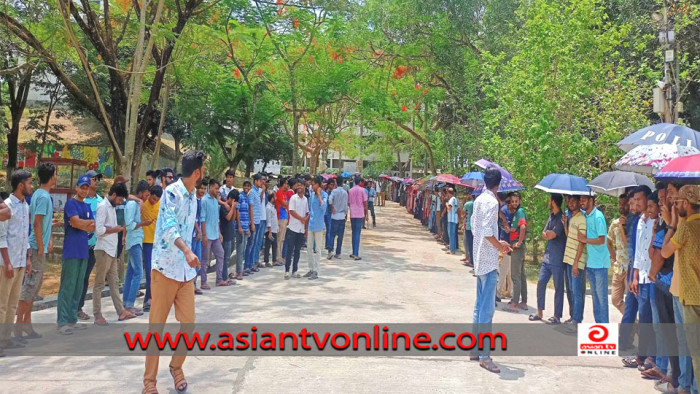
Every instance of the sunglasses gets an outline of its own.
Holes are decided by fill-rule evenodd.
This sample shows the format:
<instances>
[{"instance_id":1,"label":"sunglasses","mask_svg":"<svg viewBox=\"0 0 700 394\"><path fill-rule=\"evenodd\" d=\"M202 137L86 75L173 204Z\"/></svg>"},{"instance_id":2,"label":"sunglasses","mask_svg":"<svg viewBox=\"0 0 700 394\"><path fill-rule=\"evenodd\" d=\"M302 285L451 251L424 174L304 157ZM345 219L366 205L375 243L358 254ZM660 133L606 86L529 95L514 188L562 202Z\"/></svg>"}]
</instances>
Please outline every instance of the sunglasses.
<instances>
[{"instance_id":1,"label":"sunglasses","mask_svg":"<svg viewBox=\"0 0 700 394\"><path fill-rule=\"evenodd\" d=\"M684 199L677 199L673 201L673 204L678 206L681 203L687 201Z\"/></svg>"}]
</instances>

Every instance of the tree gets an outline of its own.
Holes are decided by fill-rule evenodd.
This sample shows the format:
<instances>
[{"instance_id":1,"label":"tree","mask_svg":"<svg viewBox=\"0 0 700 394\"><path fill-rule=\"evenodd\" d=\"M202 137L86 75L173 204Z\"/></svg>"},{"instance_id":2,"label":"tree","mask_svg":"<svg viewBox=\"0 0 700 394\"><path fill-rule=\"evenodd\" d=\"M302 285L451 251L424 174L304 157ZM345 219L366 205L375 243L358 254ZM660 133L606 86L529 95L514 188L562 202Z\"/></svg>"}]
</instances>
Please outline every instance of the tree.
<instances>
[{"instance_id":1,"label":"tree","mask_svg":"<svg viewBox=\"0 0 700 394\"><path fill-rule=\"evenodd\" d=\"M36 153L38 161L42 158L47 145L58 145L60 138L60 133L64 131L65 127L61 124L51 122L52 115L56 118L66 117L67 113L63 110L57 110L56 106L60 104L65 97L65 90L62 84L53 78L43 70L37 70L42 74L35 84L49 100L45 107L39 106L29 109L30 116L26 126L27 130L34 131L34 136L27 145L30 150Z\"/></svg>"}]
</instances>

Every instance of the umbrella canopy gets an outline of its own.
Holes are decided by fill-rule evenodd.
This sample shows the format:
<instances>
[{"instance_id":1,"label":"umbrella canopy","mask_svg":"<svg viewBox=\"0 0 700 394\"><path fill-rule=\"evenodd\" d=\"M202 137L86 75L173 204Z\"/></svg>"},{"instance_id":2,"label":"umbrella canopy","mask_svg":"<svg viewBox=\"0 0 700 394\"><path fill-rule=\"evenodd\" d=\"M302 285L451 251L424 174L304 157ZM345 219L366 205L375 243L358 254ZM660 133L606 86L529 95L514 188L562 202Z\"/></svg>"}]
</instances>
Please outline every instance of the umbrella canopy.
<instances>
[{"instance_id":1,"label":"umbrella canopy","mask_svg":"<svg viewBox=\"0 0 700 394\"><path fill-rule=\"evenodd\" d=\"M696 154L677 158L668 163L664 168L655 175L656 179L672 182L689 183L700 184L700 154Z\"/></svg>"},{"instance_id":2,"label":"umbrella canopy","mask_svg":"<svg viewBox=\"0 0 700 394\"><path fill-rule=\"evenodd\" d=\"M515 180L511 179L502 179L499 187L498 192L509 193L507 192L518 191L526 188L519 182ZM485 187L484 183L474 190L472 194L477 195L482 194Z\"/></svg>"},{"instance_id":3,"label":"umbrella canopy","mask_svg":"<svg viewBox=\"0 0 700 394\"><path fill-rule=\"evenodd\" d=\"M389 179L391 177L385 174L381 174L380 176L379 174L379 178L385 179Z\"/></svg>"},{"instance_id":4,"label":"umbrella canopy","mask_svg":"<svg viewBox=\"0 0 700 394\"><path fill-rule=\"evenodd\" d=\"M343 172L339 175L343 178L348 178L352 175L348 172Z\"/></svg>"},{"instance_id":5,"label":"umbrella canopy","mask_svg":"<svg viewBox=\"0 0 700 394\"><path fill-rule=\"evenodd\" d=\"M594 194L585 178L568 174L553 173L548 175L539 182L534 188L550 193L554 193L570 195L590 195Z\"/></svg>"},{"instance_id":6,"label":"umbrella canopy","mask_svg":"<svg viewBox=\"0 0 700 394\"><path fill-rule=\"evenodd\" d=\"M672 160L678 157L685 156L697 153L700 153L696 148L686 146L667 144L657 144L655 145L641 145L634 148L615 163L614 167L619 170L636 172L646 174L655 174Z\"/></svg>"},{"instance_id":7,"label":"umbrella canopy","mask_svg":"<svg viewBox=\"0 0 700 394\"><path fill-rule=\"evenodd\" d=\"M595 192L603 194L618 197L624 194L627 188L645 185L654 191L654 185L646 176L636 173L624 171L611 171L609 172L605 172L594 179L588 184Z\"/></svg>"},{"instance_id":8,"label":"umbrella canopy","mask_svg":"<svg viewBox=\"0 0 700 394\"><path fill-rule=\"evenodd\" d=\"M633 133L618 143L618 147L627 152L640 145L664 144L683 145L700 149L700 133L690 128L680 125L665 123L659 123L641 129Z\"/></svg>"},{"instance_id":9,"label":"umbrella canopy","mask_svg":"<svg viewBox=\"0 0 700 394\"><path fill-rule=\"evenodd\" d=\"M496 166L494 167L498 168L502 175L502 177L509 179L513 179L512 175L506 170L498 164L485 159L481 159L474 163L477 167L478 167L484 170L491 166Z\"/></svg>"},{"instance_id":10,"label":"umbrella canopy","mask_svg":"<svg viewBox=\"0 0 700 394\"><path fill-rule=\"evenodd\" d=\"M402 181L402 179L398 177L394 176L389 178L390 180L395 182Z\"/></svg>"},{"instance_id":11,"label":"umbrella canopy","mask_svg":"<svg viewBox=\"0 0 700 394\"><path fill-rule=\"evenodd\" d=\"M450 174L441 174L436 177L437 182L447 183L454 184L460 183L460 178Z\"/></svg>"},{"instance_id":12,"label":"umbrella canopy","mask_svg":"<svg viewBox=\"0 0 700 394\"><path fill-rule=\"evenodd\" d=\"M403 181L404 184L407 185L414 183L415 181L414 179L409 177L410 178L404 178Z\"/></svg>"},{"instance_id":13,"label":"umbrella canopy","mask_svg":"<svg viewBox=\"0 0 700 394\"><path fill-rule=\"evenodd\" d=\"M463 185L468 185L475 188L476 187L483 183L484 175L482 172L469 172L465 174L464 174L460 180Z\"/></svg>"}]
</instances>

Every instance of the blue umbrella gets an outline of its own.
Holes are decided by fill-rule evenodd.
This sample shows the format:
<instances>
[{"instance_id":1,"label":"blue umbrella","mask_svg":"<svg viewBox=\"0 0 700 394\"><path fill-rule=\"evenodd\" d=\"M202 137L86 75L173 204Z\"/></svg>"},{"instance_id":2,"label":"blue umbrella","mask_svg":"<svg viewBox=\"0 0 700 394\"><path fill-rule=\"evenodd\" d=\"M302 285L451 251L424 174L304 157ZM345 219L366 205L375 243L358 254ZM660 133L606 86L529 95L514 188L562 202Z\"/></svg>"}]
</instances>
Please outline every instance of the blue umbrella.
<instances>
[{"instance_id":1,"label":"blue umbrella","mask_svg":"<svg viewBox=\"0 0 700 394\"><path fill-rule=\"evenodd\" d=\"M553 193L571 195L590 195L595 194L588 185L588 182L585 178L568 174L553 173L546 176L535 186L535 188L549 193Z\"/></svg>"},{"instance_id":2,"label":"blue umbrella","mask_svg":"<svg viewBox=\"0 0 700 394\"><path fill-rule=\"evenodd\" d=\"M342 172L340 176L343 178L348 178L352 175L348 172Z\"/></svg>"},{"instance_id":3,"label":"blue umbrella","mask_svg":"<svg viewBox=\"0 0 700 394\"><path fill-rule=\"evenodd\" d=\"M633 133L617 143L617 146L626 152L628 152L638 145L667 144L691 146L700 150L700 134L699 132L685 126L667 123L659 123L641 129Z\"/></svg>"},{"instance_id":4,"label":"blue umbrella","mask_svg":"<svg viewBox=\"0 0 700 394\"><path fill-rule=\"evenodd\" d=\"M478 185L483 184L484 174L481 172L469 172L465 174L464 174L460 180L463 184L468 185L475 187L480 186Z\"/></svg>"}]
</instances>

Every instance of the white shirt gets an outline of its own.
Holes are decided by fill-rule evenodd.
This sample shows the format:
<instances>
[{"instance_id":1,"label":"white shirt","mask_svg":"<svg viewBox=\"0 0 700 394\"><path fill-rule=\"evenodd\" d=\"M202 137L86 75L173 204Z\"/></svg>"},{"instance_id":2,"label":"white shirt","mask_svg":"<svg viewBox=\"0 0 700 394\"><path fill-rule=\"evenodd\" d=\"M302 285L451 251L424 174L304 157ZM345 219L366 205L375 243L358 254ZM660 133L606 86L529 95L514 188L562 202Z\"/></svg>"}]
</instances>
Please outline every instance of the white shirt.
<instances>
[{"instance_id":1,"label":"white shirt","mask_svg":"<svg viewBox=\"0 0 700 394\"><path fill-rule=\"evenodd\" d=\"M11 219L0 222L0 248L7 248L11 266L16 269L26 267L27 251L29 248L29 225L30 219L29 210L29 206L26 201L21 201L13 194L3 202L11 209ZM1 254L0 261L4 263Z\"/></svg>"},{"instance_id":2,"label":"white shirt","mask_svg":"<svg viewBox=\"0 0 700 394\"><path fill-rule=\"evenodd\" d=\"M651 258L649 254L649 247L653 240L654 235L653 228L655 220L642 217L638 222L637 226L636 243L636 247L634 259L634 264L633 268L639 270L639 284L646 284L651 283L648 277L649 272L651 268Z\"/></svg>"},{"instance_id":3,"label":"white shirt","mask_svg":"<svg viewBox=\"0 0 700 394\"><path fill-rule=\"evenodd\" d=\"M294 217L290 212L293 211L302 218L306 216L309 212L308 201L306 197L304 196L300 198L298 194L296 194L290 198L289 205L290 214L289 223L287 229L296 233L305 233L305 225L299 220Z\"/></svg>"},{"instance_id":4,"label":"white shirt","mask_svg":"<svg viewBox=\"0 0 700 394\"><path fill-rule=\"evenodd\" d=\"M486 238L491 236L498 237L498 218L499 204L494 194L489 190L485 190L474 202L471 220L471 225L474 242L473 252L475 269L474 270L476 275L484 275L498 269L499 252Z\"/></svg>"},{"instance_id":5,"label":"white shirt","mask_svg":"<svg viewBox=\"0 0 700 394\"><path fill-rule=\"evenodd\" d=\"M268 202L266 206L266 218L267 228L270 229L273 234L279 233L279 224L277 218L277 212L274 204Z\"/></svg>"},{"instance_id":6,"label":"white shirt","mask_svg":"<svg viewBox=\"0 0 700 394\"><path fill-rule=\"evenodd\" d=\"M107 197L97 206L96 219L96 226L97 242L94 250L102 250L112 257L117 257L117 250L119 233L106 234L107 228L117 227L116 209L114 208Z\"/></svg>"}]
</instances>

